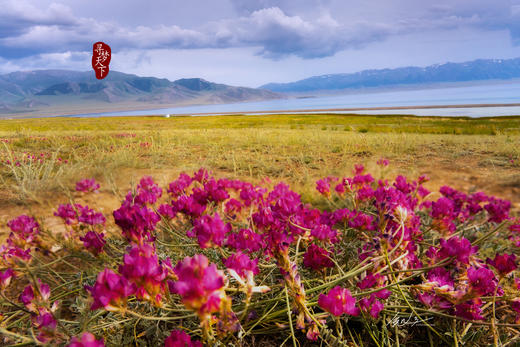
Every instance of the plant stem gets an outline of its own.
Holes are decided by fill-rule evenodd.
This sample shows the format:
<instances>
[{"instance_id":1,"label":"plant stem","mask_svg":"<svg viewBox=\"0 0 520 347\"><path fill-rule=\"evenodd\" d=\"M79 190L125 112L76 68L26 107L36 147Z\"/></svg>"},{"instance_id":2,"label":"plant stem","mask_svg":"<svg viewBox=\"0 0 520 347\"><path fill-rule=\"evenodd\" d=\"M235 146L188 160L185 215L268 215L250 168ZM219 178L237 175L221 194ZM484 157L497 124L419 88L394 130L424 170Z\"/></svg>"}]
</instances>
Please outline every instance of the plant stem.
<instances>
[{"instance_id":1,"label":"plant stem","mask_svg":"<svg viewBox=\"0 0 520 347\"><path fill-rule=\"evenodd\" d=\"M297 347L297 343L296 338L294 334L294 330L292 320L292 312L291 312L289 299L288 292L287 288L284 289L285 293L287 309L287 314L288 316L291 333L293 343L293 347Z\"/></svg>"}]
</instances>

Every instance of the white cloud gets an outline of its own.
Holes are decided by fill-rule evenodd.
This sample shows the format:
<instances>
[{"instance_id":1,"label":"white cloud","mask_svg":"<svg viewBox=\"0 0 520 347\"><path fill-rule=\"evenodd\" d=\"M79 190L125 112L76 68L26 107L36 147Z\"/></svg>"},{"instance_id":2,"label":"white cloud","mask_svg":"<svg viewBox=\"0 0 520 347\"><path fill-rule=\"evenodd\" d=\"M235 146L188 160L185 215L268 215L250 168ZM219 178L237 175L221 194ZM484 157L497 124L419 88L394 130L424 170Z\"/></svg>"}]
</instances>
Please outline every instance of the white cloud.
<instances>
[{"instance_id":1,"label":"white cloud","mask_svg":"<svg viewBox=\"0 0 520 347\"><path fill-rule=\"evenodd\" d=\"M340 0L304 0L300 1L284 0L229 0L236 12L210 22L202 22L190 28L172 23L160 22L155 25L123 25L115 20L103 20L79 15L74 10L75 1L69 1L66 5L58 0L42 0L36 5L25 0L0 0L0 56L11 59L47 53L60 53L68 51L90 52L93 41L103 41L111 45L114 52L136 49L144 50L149 49L254 48L256 54L262 57L277 60L291 56L307 59L328 57L349 49L360 49L374 43L404 34L471 28L478 30L509 30L514 43L520 43L520 17L518 0L438 0L433 5L415 0L377 0L367 1L355 0L347 2ZM125 6L124 1L111 3L111 10L118 3Z\"/></svg>"},{"instance_id":2,"label":"white cloud","mask_svg":"<svg viewBox=\"0 0 520 347\"><path fill-rule=\"evenodd\" d=\"M10 60L0 59L0 72L4 73L14 71L25 70L48 69L66 69L84 71L90 67L91 59L91 54L84 52L77 52L67 51L60 53L46 53L33 56Z\"/></svg>"},{"instance_id":3,"label":"white cloud","mask_svg":"<svg viewBox=\"0 0 520 347\"><path fill-rule=\"evenodd\" d=\"M71 8L62 4L53 2L46 6L38 8L25 0L4 0L0 2L2 10L0 16L0 18L5 19L10 18L15 19L20 22L39 25L43 24L50 25L71 25L75 24L75 19Z\"/></svg>"},{"instance_id":4,"label":"white cloud","mask_svg":"<svg viewBox=\"0 0 520 347\"><path fill-rule=\"evenodd\" d=\"M111 45L113 54L110 70L173 79L188 77L202 77L215 82L255 87L268 82L287 82L322 74L359 71L365 69L418 65L422 66L449 61L461 62L478 58L510 58L520 56L520 0L437 0L433 2L413 0L221 0L156 0L152 3L134 0L0 0L0 74L18 70L55 69L90 70L92 43L101 40Z\"/></svg>"}]
</instances>

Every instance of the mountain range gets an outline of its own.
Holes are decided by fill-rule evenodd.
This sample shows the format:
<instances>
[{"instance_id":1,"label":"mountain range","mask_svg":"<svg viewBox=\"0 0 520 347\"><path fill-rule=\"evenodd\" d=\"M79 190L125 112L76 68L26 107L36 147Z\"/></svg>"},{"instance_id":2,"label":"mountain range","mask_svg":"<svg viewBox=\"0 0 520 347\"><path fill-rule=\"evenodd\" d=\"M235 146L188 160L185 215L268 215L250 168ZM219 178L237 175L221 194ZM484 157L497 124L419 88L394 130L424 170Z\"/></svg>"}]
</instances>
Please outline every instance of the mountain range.
<instances>
[{"instance_id":1,"label":"mountain range","mask_svg":"<svg viewBox=\"0 0 520 347\"><path fill-rule=\"evenodd\" d=\"M97 80L92 72L84 72L65 70L37 70L31 71L14 72L0 76L0 113L13 115L30 113L36 115L79 113L110 111L141 108L163 108L174 105L231 103L236 102L271 99L284 97L280 94L266 90L242 87L236 87L223 84L213 83L200 78L181 79L174 81L152 77L144 77L113 71L103 80Z\"/></svg>"},{"instance_id":2,"label":"mountain range","mask_svg":"<svg viewBox=\"0 0 520 347\"><path fill-rule=\"evenodd\" d=\"M433 65L426 67L406 67L391 69L367 70L355 73L345 73L316 76L289 83L270 83L257 88L238 87L210 82L200 78L181 79L173 81L152 77L144 77L113 71L103 80L97 80L92 72L84 72L65 70L43 70L14 72L0 76L0 116L41 116L165 108L201 104L215 104L265 100L292 97L301 95L312 96L327 94L343 93L395 88L426 88L431 85L446 84L450 85L464 83L489 83L520 78L520 58L504 60L478 60L462 63L449 63Z\"/></svg>"},{"instance_id":3,"label":"mountain range","mask_svg":"<svg viewBox=\"0 0 520 347\"><path fill-rule=\"evenodd\" d=\"M324 91L357 90L366 88L407 87L425 84L462 82L493 80L506 80L520 77L520 58L504 60L500 59L486 60L478 60L462 63L449 63L432 65L427 67L406 67L391 69L366 70L354 73L344 73L316 76L289 83L271 83L261 86L262 89L283 93L294 93Z\"/></svg>"}]
</instances>

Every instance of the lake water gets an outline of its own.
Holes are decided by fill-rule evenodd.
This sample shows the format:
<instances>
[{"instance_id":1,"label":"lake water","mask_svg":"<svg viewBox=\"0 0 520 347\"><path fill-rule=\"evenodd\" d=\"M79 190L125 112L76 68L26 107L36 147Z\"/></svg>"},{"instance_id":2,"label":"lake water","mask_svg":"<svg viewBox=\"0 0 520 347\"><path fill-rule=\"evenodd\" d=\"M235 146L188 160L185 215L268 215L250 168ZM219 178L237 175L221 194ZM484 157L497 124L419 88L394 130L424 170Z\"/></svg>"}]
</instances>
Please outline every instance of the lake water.
<instances>
[{"instance_id":1,"label":"lake water","mask_svg":"<svg viewBox=\"0 0 520 347\"><path fill-rule=\"evenodd\" d=\"M309 98L296 98L251 102L210 105L204 105L133 111L112 112L91 114L71 115L77 117L118 116L129 116L167 114L175 115L222 114L233 112L241 112L253 114L257 111L317 110L322 109L347 108L392 107L404 106L408 107L428 105L505 104L520 103L520 81L507 83L437 88L359 93ZM474 117L520 115L520 106L512 106L510 107L483 107L461 108L417 109L393 110L376 110L332 111L336 113L385 114L406 114L438 116L467 116Z\"/></svg>"}]
</instances>

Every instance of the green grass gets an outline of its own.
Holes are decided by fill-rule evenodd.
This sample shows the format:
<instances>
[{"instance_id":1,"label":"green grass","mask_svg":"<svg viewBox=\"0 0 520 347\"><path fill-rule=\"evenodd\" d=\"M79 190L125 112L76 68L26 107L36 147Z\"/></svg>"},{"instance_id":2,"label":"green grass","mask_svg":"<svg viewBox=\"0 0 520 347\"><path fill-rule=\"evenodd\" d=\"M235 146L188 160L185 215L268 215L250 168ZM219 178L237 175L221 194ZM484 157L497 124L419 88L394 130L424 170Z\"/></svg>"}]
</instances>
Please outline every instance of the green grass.
<instances>
[{"instance_id":1,"label":"green grass","mask_svg":"<svg viewBox=\"0 0 520 347\"><path fill-rule=\"evenodd\" d=\"M117 131L140 130L191 129L234 129L267 128L290 129L315 128L334 131L338 130L386 133L458 134L492 135L501 134L520 134L520 116L476 118L462 117L426 117L398 115L374 115L308 114L284 115L253 115L249 116L237 115L193 117L173 117L168 119L161 117L117 117L95 118L51 118L8 120L0 121L0 132L10 132L23 133L29 131L44 132L56 130L63 131Z\"/></svg>"}]
</instances>

